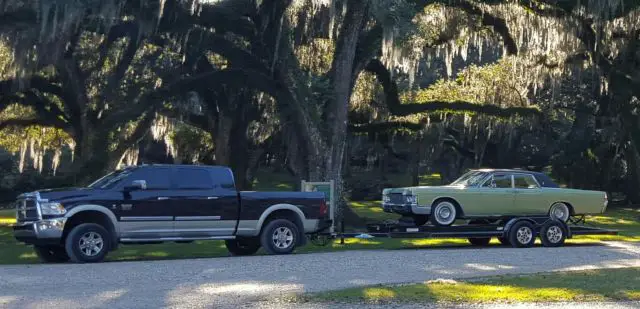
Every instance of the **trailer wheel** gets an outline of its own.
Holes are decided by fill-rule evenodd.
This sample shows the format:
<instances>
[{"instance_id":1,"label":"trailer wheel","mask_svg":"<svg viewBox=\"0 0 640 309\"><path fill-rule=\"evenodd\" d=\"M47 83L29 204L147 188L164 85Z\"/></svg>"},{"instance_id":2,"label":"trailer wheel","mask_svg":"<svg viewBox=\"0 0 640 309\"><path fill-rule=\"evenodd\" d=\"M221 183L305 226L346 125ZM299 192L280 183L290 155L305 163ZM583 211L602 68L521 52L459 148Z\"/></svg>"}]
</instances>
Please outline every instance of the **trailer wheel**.
<instances>
[{"instance_id":1,"label":"trailer wheel","mask_svg":"<svg viewBox=\"0 0 640 309\"><path fill-rule=\"evenodd\" d=\"M534 227L530 222L526 221L521 221L516 223L510 228L509 233L509 241L512 247L518 248L522 248L531 247L534 245L536 238Z\"/></svg>"},{"instance_id":2,"label":"trailer wheel","mask_svg":"<svg viewBox=\"0 0 640 309\"><path fill-rule=\"evenodd\" d=\"M566 239L566 234L564 228L560 223L552 221L548 221L550 222L545 223L541 229L540 233L540 237L543 247L558 247L563 245Z\"/></svg>"},{"instance_id":3,"label":"trailer wheel","mask_svg":"<svg viewBox=\"0 0 640 309\"><path fill-rule=\"evenodd\" d=\"M473 245L476 246L488 246L491 240L491 238L486 237L484 238L468 238L469 242Z\"/></svg>"}]
</instances>

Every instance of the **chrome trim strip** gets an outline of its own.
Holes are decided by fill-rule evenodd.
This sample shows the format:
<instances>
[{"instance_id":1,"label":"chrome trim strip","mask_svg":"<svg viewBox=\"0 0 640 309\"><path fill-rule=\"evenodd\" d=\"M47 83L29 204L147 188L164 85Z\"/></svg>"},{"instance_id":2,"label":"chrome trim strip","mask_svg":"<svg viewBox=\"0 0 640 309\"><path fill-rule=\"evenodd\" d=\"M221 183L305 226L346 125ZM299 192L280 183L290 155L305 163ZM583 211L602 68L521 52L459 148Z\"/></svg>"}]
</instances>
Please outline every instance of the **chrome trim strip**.
<instances>
[{"instance_id":1,"label":"chrome trim strip","mask_svg":"<svg viewBox=\"0 0 640 309\"><path fill-rule=\"evenodd\" d=\"M170 241L205 240L224 240L235 239L235 236L207 236L205 237L170 237L148 238L121 238L119 242L125 243L136 242L159 241Z\"/></svg>"},{"instance_id":2,"label":"chrome trim strip","mask_svg":"<svg viewBox=\"0 0 640 309\"><path fill-rule=\"evenodd\" d=\"M124 216L120 217L121 222L122 221L173 221L173 217L171 216L152 216L154 217L148 216Z\"/></svg>"},{"instance_id":3,"label":"chrome trim strip","mask_svg":"<svg viewBox=\"0 0 640 309\"><path fill-rule=\"evenodd\" d=\"M177 221L198 221L217 220L221 220L221 216L179 216L174 218Z\"/></svg>"}]
</instances>

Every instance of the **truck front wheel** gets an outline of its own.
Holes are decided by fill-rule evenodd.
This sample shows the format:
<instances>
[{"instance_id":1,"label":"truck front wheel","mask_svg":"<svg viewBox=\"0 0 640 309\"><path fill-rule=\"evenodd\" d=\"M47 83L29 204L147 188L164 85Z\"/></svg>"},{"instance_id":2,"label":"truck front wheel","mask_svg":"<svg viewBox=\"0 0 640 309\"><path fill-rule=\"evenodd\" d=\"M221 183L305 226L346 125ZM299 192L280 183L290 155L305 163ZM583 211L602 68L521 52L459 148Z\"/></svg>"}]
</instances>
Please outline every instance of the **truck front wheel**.
<instances>
[{"instance_id":1,"label":"truck front wheel","mask_svg":"<svg viewBox=\"0 0 640 309\"><path fill-rule=\"evenodd\" d=\"M240 256L251 255L256 253L260 247L260 241L257 237L255 238L239 238L231 240L226 240L225 243L226 247L231 254L235 256Z\"/></svg>"},{"instance_id":2,"label":"truck front wheel","mask_svg":"<svg viewBox=\"0 0 640 309\"><path fill-rule=\"evenodd\" d=\"M105 257L110 249L111 243L110 241L111 237L106 229L99 224L91 223L87 223L74 226L65 239L65 249L71 260L76 263L86 263L101 262Z\"/></svg>"},{"instance_id":3,"label":"truck front wheel","mask_svg":"<svg viewBox=\"0 0 640 309\"><path fill-rule=\"evenodd\" d=\"M66 252L64 247L60 246L34 246L34 250L39 259L43 262L48 263L63 263L69 261L69 257Z\"/></svg>"},{"instance_id":4,"label":"truck front wheel","mask_svg":"<svg viewBox=\"0 0 640 309\"><path fill-rule=\"evenodd\" d=\"M262 247L270 254L274 255L277 254L288 254L294 251L295 247L298 242L299 232L297 226L289 220L283 219L275 219L277 220L270 221L264 228L260 237Z\"/></svg>"}]
</instances>

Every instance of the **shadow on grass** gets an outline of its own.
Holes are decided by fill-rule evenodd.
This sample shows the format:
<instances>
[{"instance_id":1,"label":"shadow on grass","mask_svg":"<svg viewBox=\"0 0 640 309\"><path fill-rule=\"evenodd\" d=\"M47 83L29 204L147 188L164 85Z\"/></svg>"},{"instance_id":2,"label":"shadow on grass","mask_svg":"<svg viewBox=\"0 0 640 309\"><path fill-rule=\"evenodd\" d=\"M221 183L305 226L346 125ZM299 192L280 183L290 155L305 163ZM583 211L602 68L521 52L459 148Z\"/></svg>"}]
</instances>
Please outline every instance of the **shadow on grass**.
<instances>
[{"instance_id":1,"label":"shadow on grass","mask_svg":"<svg viewBox=\"0 0 640 309\"><path fill-rule=\"evenodd\" d=\"M470 302L475 303L512 301L525 302L542 301L546 302L559 301L593 301L616 300L640 300L640 268L628 268L624 269L596 270L516 276L500 276L465 282L458 282L451 280L438 280L425 283L400 286L377 286L342 290L309 295L308 299L314 301L369 302L383 302L387 301L404 302Z\"/></svg>"}]
</instances>

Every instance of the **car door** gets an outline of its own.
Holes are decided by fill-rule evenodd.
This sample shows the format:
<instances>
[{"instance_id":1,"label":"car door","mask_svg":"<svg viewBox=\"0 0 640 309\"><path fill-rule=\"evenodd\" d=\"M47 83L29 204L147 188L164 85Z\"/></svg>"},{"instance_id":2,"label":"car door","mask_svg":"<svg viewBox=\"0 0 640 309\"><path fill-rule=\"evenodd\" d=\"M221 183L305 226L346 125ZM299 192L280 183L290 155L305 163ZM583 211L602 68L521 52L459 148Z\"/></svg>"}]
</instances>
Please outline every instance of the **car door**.
<instances>
[{"instance_id":1,"label":"car door","mask_svg":"<svg viewBox=\"0 0 640 309\"><path fill-rule=\"evenodd\" d=\"M176 234L180 237L225 237L233 235L236 225L237 213L229 213L227 205L231 195L235 210L237 206L237 192L226 189L227 195L223 191L220 182L214 180L215 175L212 173L217 169L182 167L177 167L174 172L173 177L174 195L172 200L176 225Z\"/></svg>"},{"instance_id":2,"label":"car door","mask_svg":"<svg viewBox=\"0 0 640 309\"><path fill-rule=\"evenodd\" d=\"M480 187L476 188L476 197L474 197L475 203L472 211L467 212L465 207L465 215L470 216L500 217L510 212L514 204L514 195L512 185L512 179L510 174L506 173L496 173L487 179Z\"/></svg>"},{"instance_id":3,"label":"car door","mask_svg":"<svg viewBox=\"0 0 640 309\"><path fill-rule=\"evenodd\" d=\"M120 222L122 238L134 238L155 239L170 236L174 228L173 217L171 203L169 197L171 184L170 181L171 169L163 167L142 167L133 170L131 174L123 181L119 189L123 191L123 200L117 207L117 215ZM127 185L131 185L135 181L144 180L146 183L146 189L133 190L129 191L124 189Z\"/></svg>"},{"instance_id":4,"label":"car door","mask_svg":"<svg viewBox=\"0 0 640 309\"><path fill-rule=\"evenodd\" d=\"M527 174L513 174L514 180L515 204L514 210L520 215L545 215L548 210L548 207L541 197L541 188L533 175Z\"/></svg>"}]
</instances>

